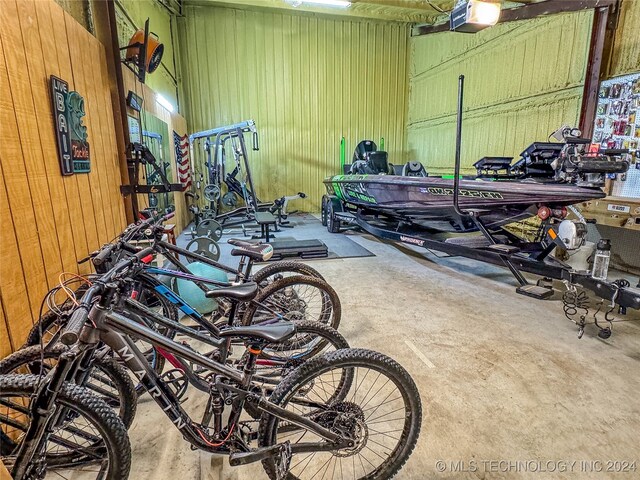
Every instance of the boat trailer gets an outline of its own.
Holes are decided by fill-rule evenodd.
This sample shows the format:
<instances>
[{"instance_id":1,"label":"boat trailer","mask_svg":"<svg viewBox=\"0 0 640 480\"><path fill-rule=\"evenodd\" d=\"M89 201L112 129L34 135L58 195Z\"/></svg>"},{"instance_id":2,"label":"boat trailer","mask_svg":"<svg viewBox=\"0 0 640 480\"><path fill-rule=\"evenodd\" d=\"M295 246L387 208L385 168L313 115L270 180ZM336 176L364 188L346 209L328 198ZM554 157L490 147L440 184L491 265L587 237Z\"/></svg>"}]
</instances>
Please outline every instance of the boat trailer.
<instances>
[{"instance_id":1,"label":"boat trailer","mask_svg":"<svg viewBox=\"0 0 640 480\"><path fill-rule=\"evenodd\" d=\"M461 256L482 262L508 267L520 285L515 289L518 293L538 299L544 299L554 295L554 290L550 287L551 280L558 280L564 283L568 289L563 300L564 304L577 302L576 286L592 292L603 301L602 309L606 310L605 321L610 324L606 327L599 327L597 318L584 312L573 313L565 307L565 314L580 327L580 337L590 317L600 329L599 335L604 339L611 335L610 314L614 307L618 306L618 313L625 314L628 308L640 310L640 288L632 287L627 280L604 281L593 278L588 271L575 270L569 265L550 255L557 245L552 242L523 242L519 245L492 243L493 234L485 230L483 234L470 237L449 236L439 233L432 233L408 222L392 221L377 215L370 215L363 211L344 204L337 197L328 197L329 206L323 220L337 233L345 229L357 227L370 234L379 238L441 252L453 256ZM530 284L524 276L523 272L541 277L536 284ZM581 308L586 310L586 305L581 301ZM570 318L580 313L578 319Z\"/></svg>"}]
</instances>

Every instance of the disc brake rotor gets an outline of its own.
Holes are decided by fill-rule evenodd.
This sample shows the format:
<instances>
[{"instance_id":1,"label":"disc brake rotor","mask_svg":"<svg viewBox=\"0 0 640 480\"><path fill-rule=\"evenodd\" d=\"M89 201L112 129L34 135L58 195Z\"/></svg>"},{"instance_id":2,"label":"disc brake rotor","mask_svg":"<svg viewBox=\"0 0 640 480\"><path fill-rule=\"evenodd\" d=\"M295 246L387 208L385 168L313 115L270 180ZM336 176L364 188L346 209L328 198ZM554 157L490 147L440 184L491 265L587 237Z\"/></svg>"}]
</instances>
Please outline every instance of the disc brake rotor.
<instances>
[{"instance_id":1,"label":"disc brake rotor","mask_svg":"<svg viewBox=\"0 0 640 480\"><path fill-rule=\"evenodd\" d=\"M316 416L313 420L332 431L353 442L353 446L333 451L333 454L339 457L346 457L354 455L360 452L366 446L368 437L368 428L365 422L364 412L357 404L350 402L340 402L333 406L328 410L321 413Z\"/></svg>"}]
</instances>

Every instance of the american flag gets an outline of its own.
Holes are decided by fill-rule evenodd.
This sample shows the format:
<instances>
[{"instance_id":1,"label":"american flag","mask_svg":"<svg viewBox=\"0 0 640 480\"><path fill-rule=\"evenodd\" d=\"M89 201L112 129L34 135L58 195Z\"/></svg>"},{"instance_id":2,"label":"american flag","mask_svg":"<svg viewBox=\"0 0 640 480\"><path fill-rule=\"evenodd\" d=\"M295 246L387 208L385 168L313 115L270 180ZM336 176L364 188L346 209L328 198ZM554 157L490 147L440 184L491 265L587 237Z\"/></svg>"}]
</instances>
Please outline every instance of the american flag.
<instances>
[{"instance_id":1,"label":"american flag","mask_svg":"<svg viewBox=\"0 0 640 480\"><path fill-rule=\"evenodd\" d=\"M183 191L190 187L192 183L191 168L189 158L189 144L187 135L180 136L177 132L173 131L178 177L178 181L182 184Z\"/></svg>"}]
</instances>

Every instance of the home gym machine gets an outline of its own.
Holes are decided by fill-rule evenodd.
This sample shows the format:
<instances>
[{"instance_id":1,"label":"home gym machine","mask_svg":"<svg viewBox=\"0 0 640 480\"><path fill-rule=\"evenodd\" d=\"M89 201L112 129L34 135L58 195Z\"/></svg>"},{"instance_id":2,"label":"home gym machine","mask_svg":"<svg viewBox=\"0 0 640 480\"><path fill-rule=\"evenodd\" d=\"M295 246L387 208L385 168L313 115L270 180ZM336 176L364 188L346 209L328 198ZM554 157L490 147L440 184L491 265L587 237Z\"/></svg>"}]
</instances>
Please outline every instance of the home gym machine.
<instances>
[{"instance_id":1,"label":"home gym machine","mask_svg":"<svg viewBox=\"0 0 640 480\"><path fill-rule=\"evenodd\" d=\"M146 181L147 185L161 185L165 183L170 165L170 162L164 161L163 150L163 138L160 134L143 130L142 135L144 140L144 144L149 146L151 152L157 152L155 156L157 161L152 164L147 163L145 170L146 176ZM149 207L159 211L164 211L168 208L173 207L170 198L170 192L168 191L158 194L151 191L148 195Z\"/></svg>"},{"instance_id":2,"label":"home gym machine","mask_svg":"<svg viewBox=\"0 0 640 480\"><path fill-rule=\"evenodd\" d=\"M165 173L166 166L164 164L160 165L152 153L146 145L137 142L133 142L129 145L127 161L133 173L132 184L128 185L123 185L120 187L122 195L148 194L151 203L152 195L165 194L176 191L182 191L182 185L179 183L170 183ZM141 184L139 182L140 165L145 166L145 171L147 174L147 185ZM168 205L168 199L164 209L174 207ZM151 168L150 172L147 167Z\"/></svg>"},{"instance_id":3,"label":"home gym machine","mask_svg":"<svg viewBox=\"0 0 640 480\"><path fill-rule=\"evenodd\" d=\"M326 246L318 241L309 241L289 240L285 242L273 241L273 232L279 231L279 227L292 227L288 219L287 207L290 201L306 197L305 193L299 192L295 195L281 197L270 203L262 203L256 193L248 157L247 142L244 134L252 134L252 150L259 151L259 140L256 125L252 119L239 123L194 133L189 136L191 157L195 159L195 143L200 140L205 157L206 177L208 183L203 187L202 194L207 203L206 207L197 210L197 222L192 232L194 239L214 233L218 240L223 229L241 227L244 235L249 235L247 228L259 227L259 235L252 237L262 239L274 246L275 258L309 255L326 256ZM233 155L233 164L228 156ZM226 212L222 209L232 209ZM228 168L231 162L232 168Z\"/></svg>"},{"instance_id":4,"label":"home gym machine","mask_svg":"<svg viewBox=\"0 0 640 480\"><path fill-rule=\"evenodd\" d=\"M203 209L203 218L215 219L220 225L226 228L237 226L248 223L255 223L255 216L258 211L262 210L266 211L271 205L260 202L256 195L250 168L245 137L245 133L252 133L253 151L259 151L258 135L255 123L252 119L232 125L220 127L191 134L189 140L193 158L193 151L194 141L204 139L203 147L206 157L205 165L207 170L208 183L204 186L203 193L205 199L208 203L207 208ZM227 171L227 144L230 144L234 162L234 166L231 171ZM222 213L223 207L232 208L229 212ZM244 202L244 206L238 206L240 199ZM223 194L223 186L227 188Z\"/></svg>"}]
</instances>

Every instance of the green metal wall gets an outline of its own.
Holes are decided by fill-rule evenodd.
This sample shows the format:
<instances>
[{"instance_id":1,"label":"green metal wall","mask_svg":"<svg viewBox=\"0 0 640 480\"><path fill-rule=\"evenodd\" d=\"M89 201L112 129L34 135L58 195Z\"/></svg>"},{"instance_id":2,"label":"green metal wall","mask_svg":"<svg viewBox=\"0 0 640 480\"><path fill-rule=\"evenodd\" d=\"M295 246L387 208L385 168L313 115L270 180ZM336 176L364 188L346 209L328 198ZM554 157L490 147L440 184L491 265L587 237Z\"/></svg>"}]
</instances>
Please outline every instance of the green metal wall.
<instances>
[{"instance_id":1,"label":"green metal wall","mask_svg":"<svg viewBox=\"0 0 640 480\"><path fill-rule=\"evenodd\" d=\"M623 0L619 22L614 44L611 66L609 73L610 77L623 75L640 71L640 0Z\"/></svg>"},{"instance_id":2,"label":"green metal wall","mask_svg":"<svg viewBox=\"0 0 640 480\"><path fill-rule=\"evenodd\" d=\"M422 161L431 173L451 173L453 169L458 74L466 75L464 110L462 160L463 170L469 172L472 164L483 156L517 156L527 144L535 140L542 140L563 123L578 125L593 13L591 11L551 16L528 21L507 23L470 35L445 32L412 38L410 42L409 102L407 128L407 142L410 159Z\"/></svg>"},{"instance_id":3,"label":"green metal wall","mask_svg":"<svg viewBox=\"0 0 640 480\"><path fill-rule=\"evenodd\" d=\"M179 21L184 109L190 131L195 132L254 118L260 133L261 150L250 155L258 195L264 201L300 191L307 193L309 200L292 204L291 208L317 212L323 189L322 180L326 175L337 173L339 168L340 137L346 136L348 157L359 140L384 138L392 159L401 159L404 153L408 32L406 24L360 21L275 12L192 6L186 8L185 17ZM202 154L195 158L202 171Z\"/></svg>"}]
</instances>

